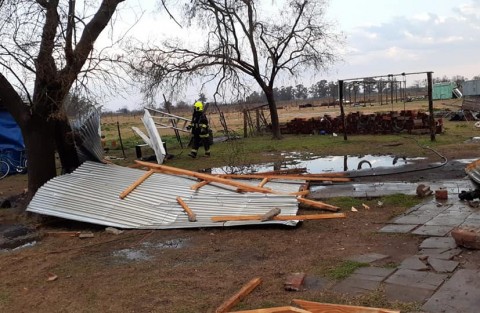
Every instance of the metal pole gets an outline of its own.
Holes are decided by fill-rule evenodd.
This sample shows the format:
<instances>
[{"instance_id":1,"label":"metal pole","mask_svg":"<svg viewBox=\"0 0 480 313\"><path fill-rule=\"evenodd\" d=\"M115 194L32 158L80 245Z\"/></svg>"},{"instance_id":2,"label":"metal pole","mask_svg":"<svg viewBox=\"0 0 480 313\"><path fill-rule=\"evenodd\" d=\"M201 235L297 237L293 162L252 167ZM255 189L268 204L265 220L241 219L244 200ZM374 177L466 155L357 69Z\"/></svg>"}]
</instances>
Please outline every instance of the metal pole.
<instances>
[{"instance_id":1,"label":"metal pole","mask_svg":"<svg viewBox=\"0 0 480 313\"><path fill-rule=\"evenodd\" d=\"M427 82L428 88L427 86L428 94L429 115L430 129L430 135L431 141L436 141L435 137L436 129L434 117L433 106L433 100L432 91L433 87L432 74L434 72L427 72Z\"/></svg>"},{"instance_id":2,"label":"metal pole","mask_svg":"<svg viewBox=\"0 0 480 313\"><path fill-rule=\"evenodd\" d=\"M344 109L343 104L343 90L344 84L343 80L339 80L338 83L339 102L341 113L341 117L343 122L344 138L345 142L347 140L347 136L346 121Z\"/></svg>"}]
</instances>

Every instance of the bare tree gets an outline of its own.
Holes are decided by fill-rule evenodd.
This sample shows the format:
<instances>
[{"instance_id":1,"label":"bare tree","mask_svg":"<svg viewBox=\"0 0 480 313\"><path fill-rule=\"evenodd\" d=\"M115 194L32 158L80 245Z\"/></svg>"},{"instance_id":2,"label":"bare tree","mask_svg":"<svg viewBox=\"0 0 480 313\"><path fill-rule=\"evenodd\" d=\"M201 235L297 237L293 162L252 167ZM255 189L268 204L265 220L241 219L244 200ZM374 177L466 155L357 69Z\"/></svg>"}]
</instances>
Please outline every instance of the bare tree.
<instances>
[{"instance_id":1,"label":"bare tree","mask_svg":"<svg viewBox=\"0 0 480 313\"><path fill-rule=\"evenodd\" d=\"M340 36L332 32L330 26L325 22L324 15L325 2L321 0L289 0L277 17L261 10L260 1L248 0L194 0L185 2L185 15L189 21L196 21L207 33L203 47L197 49L188 47L177 41L172 40L166 41L159 47L142 47L142 60L133 62L138 74L144 75L145 91L151 95L156 93L160 87L177 87L188 81L198 77L217 82L217 92L228 90L232 92L248 91L252 79L260 86L266 97L269 106L274 138L281 138L278 115L273 91L276 79L282 71L290 75L299 75L301 70L309 67L315 70L323 70L336 60L335 49L340 42Z\"/></svg>"},{"instance_id":2,"label":"bare tree","mask_svg":"<svg viewBox=\"0 0 480 313\"><path fill-rule=\"evenodd\" d=\"M28 187L30 197L48 180L56 175L55 151L58 151L64 170L68 172L79 165L71 131L63 106L64 100L74 83L81 85L87 84L85 80L77 80L87 71L94 72L99 69L99 60L92 56L94 43L111 19L117 7L124 0L102 0L98 7L91 12L87 9L88 1L82 2L83 7L76 9L76 0L4 0L0 9L0 102L12 115L21 129L26 146L28 161Z\"/></svg>"}]
</instances>

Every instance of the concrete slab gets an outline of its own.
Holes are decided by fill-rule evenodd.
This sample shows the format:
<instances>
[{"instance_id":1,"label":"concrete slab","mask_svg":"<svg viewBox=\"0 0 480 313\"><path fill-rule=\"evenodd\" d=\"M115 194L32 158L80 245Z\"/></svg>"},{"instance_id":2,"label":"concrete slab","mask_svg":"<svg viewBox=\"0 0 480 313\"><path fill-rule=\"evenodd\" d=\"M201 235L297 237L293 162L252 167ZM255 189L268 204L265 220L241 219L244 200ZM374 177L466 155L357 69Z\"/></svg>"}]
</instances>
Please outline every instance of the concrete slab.
<instances>
[{"instance_id":1,"label":"concrete slab","mask_svg":"<svg viewBox=\"0 0 480 313\"><path fill-rule=\"evenodd\" d=\"M440 259L445 260L450 260L454 257L459 255L463 252L460 248L457 248L453 249L424 249L420 250L418 254L421 255L426 255L432 258Z\"/></svg>"},{"instance_id":2,"label":"concrete slab","mask_svg":"<svg viewBox=\"0 0 480 313\"><path fill-rule=\"evenodd\" d=\"M391 268L369 267L363 267L358 269L349 277L353 279L363 280L367 280L381 282L383 281L397 269Z\"/></svg>"},{"instance_id":3,"label":"concrete slab","mask_svg":"<svg viewBox=\"0 0 480 313\"><path fill-rule=\"evenodd\" d=\"M402 261L402 263L397 267L400 269L407 269L419 271L425 271L429 270L429 269L428 265L423 262L419 259L420 255L414 255Z\"/></svg>"},{"instance_id":4,"label":"concrete slab","mask_svg":"<svg viewBox=\"0 0 480 313\"><path fill-rule=\"evenodd\" d=\"M425 223L429 221L436 216L436 214L426 215L425 214L419 215L414 214L416 213L411 213L411 214L404 216L402 216L393 220L392 223L397 224L402 224L413 225L415 224L420 225Z\"/></svg>"},{"instance_id":5,"label":"concrete slab","mask_svg":"<svg viewBox=\"0 0 480 313\"><path fill-rule=\"evenodd\" d=\"M445 251L449 249L452 249L457 247L457 245L454 239L455 238L449 237L441 238L435 237L431 237L426 239L420 244L420 249L445 249Z\"/></svg>"},{"instance_id":6,"label":"concrete slab","mask_svg":"<svg viewBox=\"0 0 480 313\"><path fill-rule=\"evenodd\" d=\"M312 290L319 291L326 290L330 285L331 284L329 280L325 278L319 277L310 276L306 276L303 282L303 287L307 290Z\"/></svg>"},{"instance_id":7,"label":"concrete slab","mask_svg":"<svg viewBox=\"0 0 480 313\"><path fill-rule=\"evenodd\" d=\"M407 269L399 269L388 278L385 282L385 289L386 295L389 300L393 300L409 302L422 302L432 295L435 290L443 283L447 276L446 274L439 274L423 271L415 271Z\"/></svg>"},{"instance_id":8,"label":"concrete slab","mask_svg":"<svg viewBox=\"0 0 480 313\"><path fill-rule=\"evenodd\" d=\"M427 261L430 266L432 267L435 272L440 273L451 273L456 269L459 264L459 262L446 260L437 259L435 258L429 257Z\"/></svg>"},{"instance_id":9,"label":"concrete slab","mask_svg":"<svg viewBox=\"0 0 480 313\"><path fill-rule=\"evenodd\" d=\"M413 230L419 226L419 224L406 225L392 224L388 224L379 230L379 232L388 233L409 233Z\"/></svg>"},{"instance_id":10,"label":"concrete slab","mask_svg":"<svg viewBox=\"0 0 480 313\"><path fill-rule=\"evenodd\" d=\"M430 272L409 270L410 269L399 269L384 282L388 284L397 285L411 287L415 286L417 288L432 290L437 289L444 281L448 276L444 274L438 274Z\"/></svg>"},{"instance_id":11,"label":"concrete slab","mask_svg":"<svg viewBox=\"0 0 480 313\"><path fill-rule=\"evenodd\" d=\"M423 308L426 312L433 313L459 312L466 313L475 313L479 312L480 304L480 271L460 269L424 304Z\"/></svg>"},{"instance_id":12,"label":"concrete slab","mask_svg":"<svg viewBox=\"0 0 480 313\"><path fill-rule=\"evenodd\" d=\"M364 254L360 255L352 256L346 259L348 260L356 262L365 263L370 263L390 257L387 255L375 253L367 253L369 254Z\"/></svg>"},{"instance_id":13,"label":"concrete slab","mask_svg":"<svg viewBox=\"0 0 480 313\"><path fill-rule=\"evenodd\" d=\"M442 237L447 235L454 227L455 226L432 226L424 225L419 227L411 232L413 234L425 236L437 236Z\"/></svg>"},{"instance_id":14,"label":"concrete slab","mask_svg":"<svg viewBox=\"0 0 480 313\"><path fill-rule=\"evenodd\" d=\"M392 274L392 273L396 271L396 268L392 268L376 267L371 266L369 267L362 267L357 269L354 273L355 274L361 275L376 276L385 278Z\"/></svg>"},{"instance_id":15,"label":"concrete slab","mask_svg":"<svg viewBox=\"0 0 480 313\"><path fill-rule=\"evenodd\" d=\"M356 296L372 292L380 288L381 281L379 281L360 279L352 277L348 277L334 286L332 289L334 292Z\"/></svg>"},{"instance_id":16,"label":"concrete slab","mask_svg":"<svg viewBox=\"0 0 480 313\"><path fill-rule=\"evenodd\" d=\"M413 302L418 302L422 303L430 297L431 297L434 292L434 290L418 288L414 286L403 286L390 284L386 284L384 288L386 298L390 301Z\"/></svg>"}]
</instances>

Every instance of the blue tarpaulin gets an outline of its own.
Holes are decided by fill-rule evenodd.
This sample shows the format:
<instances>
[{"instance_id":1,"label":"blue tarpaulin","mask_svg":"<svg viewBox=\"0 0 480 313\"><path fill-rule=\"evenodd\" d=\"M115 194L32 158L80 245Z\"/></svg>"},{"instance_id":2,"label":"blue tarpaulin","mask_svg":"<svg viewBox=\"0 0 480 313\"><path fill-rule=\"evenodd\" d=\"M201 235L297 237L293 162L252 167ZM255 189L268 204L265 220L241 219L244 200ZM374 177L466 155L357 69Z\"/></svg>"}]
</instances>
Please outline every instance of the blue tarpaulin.
<instances>
[{"instance_id":1,"label":"blue tarpaulin","mask_svg":"<svg viewBox=\"0 0 480 313\"><path fill-rule=\"evenodd\" d=\"M8 159L15 167L18 166L24 165L25 153L25 148L23 139L20 128L11 115L6 111L0 108L0 159ZM18 172L12 168L10 170L10 174Z\"/></svg>"}]
</instances>

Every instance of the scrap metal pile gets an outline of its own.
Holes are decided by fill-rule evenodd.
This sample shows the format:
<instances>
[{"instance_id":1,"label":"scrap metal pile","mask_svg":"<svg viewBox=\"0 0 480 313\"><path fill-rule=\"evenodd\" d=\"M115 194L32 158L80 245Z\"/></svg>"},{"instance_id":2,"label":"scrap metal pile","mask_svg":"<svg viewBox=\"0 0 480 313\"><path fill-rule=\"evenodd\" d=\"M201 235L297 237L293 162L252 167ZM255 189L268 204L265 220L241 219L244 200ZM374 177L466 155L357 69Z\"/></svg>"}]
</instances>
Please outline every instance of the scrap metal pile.
<instances>
[{"instance_id":1,"label":"scrap metal pile","mask_svg":"<svg viewBox=\"0 0 480 313\"><path fill-rule=\"evenodd\" d=\"M415 133L420 133L429 131L429 116L427 113L408 110L408 111L381 113L363 114L360 112L349 113L346 117L346 128L347 134L385 134L402 132ZM280 130L284 134L319 134L344 133L343 121L341 117L333 117L329 115L325 115L322 117L313 117L309 119L303 118L296 118L282 125ZM436 133L441 133L443 130L443 123L442 119L435 120L436 129Z\"/></svg>"}]
</instances>

